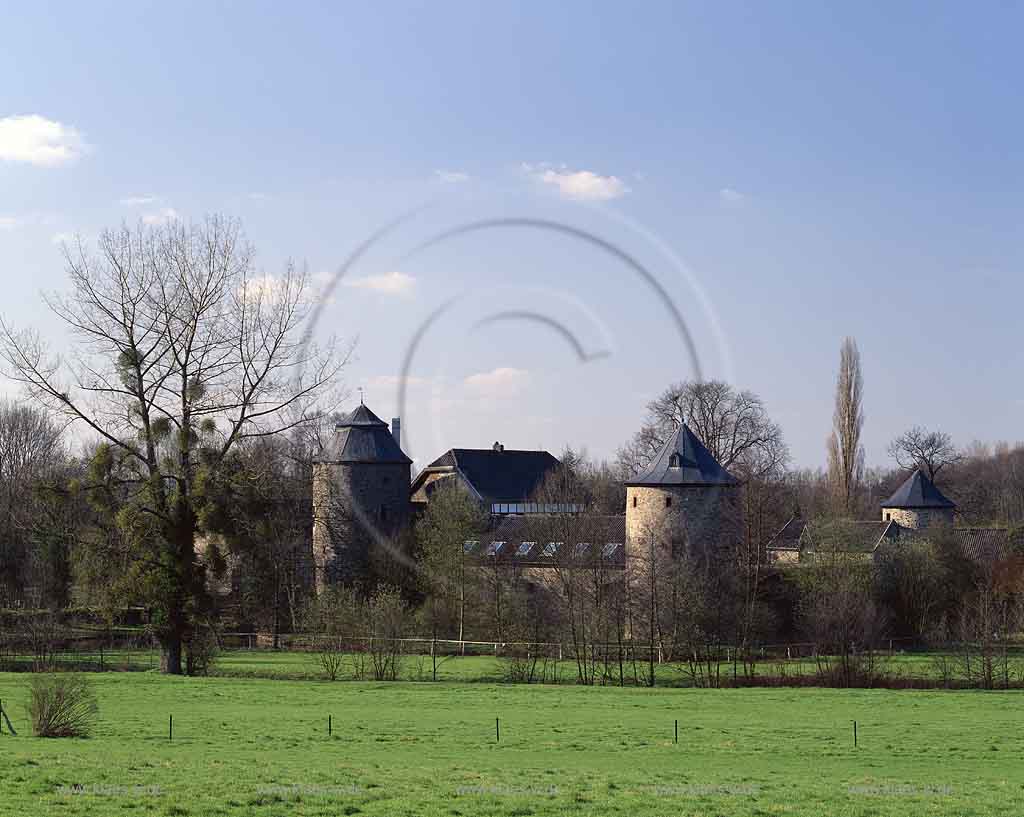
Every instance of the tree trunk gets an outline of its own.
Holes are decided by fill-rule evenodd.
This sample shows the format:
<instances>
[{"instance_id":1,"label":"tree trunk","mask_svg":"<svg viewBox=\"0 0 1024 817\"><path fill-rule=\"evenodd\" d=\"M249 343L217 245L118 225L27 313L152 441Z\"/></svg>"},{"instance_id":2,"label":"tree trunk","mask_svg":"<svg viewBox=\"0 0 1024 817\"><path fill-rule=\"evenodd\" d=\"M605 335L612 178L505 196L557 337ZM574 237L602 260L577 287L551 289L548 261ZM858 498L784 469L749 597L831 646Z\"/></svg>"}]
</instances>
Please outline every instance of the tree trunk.
<instances>
[{"instance_id":1,"label":"tree trunk","mask_svg":"<svg viewBox=\"0 0 1024 817\"><path fill-rule=\"evenodd\" d=\"M180 633L170 633L160 638L161 648L161 656L160 671L166 674L179 675L183 674L182 663L182 637Z\"/></svg>"},{"instance_id":2,"label":"tree trunk","mask_svg":"<svg viewBox=\"0 0 1024 817\"><path fill-rule=\"evenodd\" d=\"M159 636L162 650L161 659L161 671L166 674L178 675L183 674L183 647L189 627L188 602L190 593L194 602L196 593L202 593L204 587L196 585L195 564L195 520L190 508L180 500L176 510L177 519L168 532L168 539L173 551L175 563L173 576L175 589L166 600L166 621Z\"/></svg>"}]
</instances>

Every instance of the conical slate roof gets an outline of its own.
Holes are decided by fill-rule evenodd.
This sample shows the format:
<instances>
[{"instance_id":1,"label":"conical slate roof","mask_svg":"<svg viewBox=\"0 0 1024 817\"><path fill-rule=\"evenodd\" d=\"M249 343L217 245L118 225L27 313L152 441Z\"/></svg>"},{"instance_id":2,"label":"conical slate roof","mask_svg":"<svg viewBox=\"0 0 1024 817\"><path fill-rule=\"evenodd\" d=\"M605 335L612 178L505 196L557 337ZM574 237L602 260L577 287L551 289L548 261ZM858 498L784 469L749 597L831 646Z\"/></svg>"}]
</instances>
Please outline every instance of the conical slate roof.
<instances>
[{"instance_id":1,"label":"conical slate roof","mask_svg":"<svg viewBox=\"0 0 1024 817\"><path fill-rule=\"evenodd\" d=\"M411 464L411 460L403 453L393 437L388 425L363 404L337 423L335 432L317 457L317 462L334 463L380 463Z\"/></svg>"},{"instance_id":2,"label":"conical slate roof","mask_svg":"<svg viewBox=\"0 0 1024 817\"><path fill-rule=\"evenodd\" d=\"M883 508L906 509L939 508L947 509L957 507L954 503L942 494L929 477L924 474L920 469L916 469L888 500L880 504Z\"/></svg>"},{"instance_id":3,"label":"conical slate roof","mask_svg":"<svg viewBox=\"0 0 1024 817\"><path fill-rule=\"evenodd\" d=\"M738 481L723 468L699 439L686 425L682 424L673 433L649 465L641 474L626 482L626 486L659 486L663 485L696 486L735 485Z\"/></svg>"}]
</instances>

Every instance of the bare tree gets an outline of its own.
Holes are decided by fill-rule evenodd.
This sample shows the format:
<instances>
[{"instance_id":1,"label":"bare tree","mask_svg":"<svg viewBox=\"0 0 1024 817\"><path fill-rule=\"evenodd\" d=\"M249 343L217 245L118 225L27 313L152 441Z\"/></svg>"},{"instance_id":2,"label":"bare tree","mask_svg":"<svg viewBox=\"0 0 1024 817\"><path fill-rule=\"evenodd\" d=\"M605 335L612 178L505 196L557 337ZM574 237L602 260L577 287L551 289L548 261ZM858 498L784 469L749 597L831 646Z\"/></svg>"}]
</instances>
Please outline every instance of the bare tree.
<instances>
[{"instance_id":1,"label":"bare tree","mask_svg":"<svg viewBox=\"0 0 1024 817\"><path fill-rule=\"evenodd\" d=\"M587 485L573 468L562 467L549 474L534 496L539 504L561 510L539 515L532 522L537 540L552 548L553 584L563 608L559 617L565 623L579 683L589 685L609 678L614 663L621 667L628 620L622 608L622 595L625 590L623 570L610 562L605 553L605 546L609 544L609 518L590 505ZM615 657L607 655L610 644L618 645Z\"/></svg>"},{"instance_id":2,"label":"bare tree","mask_svg":"<svg viewBox=\"0 0 1024 817\"><path fill-rule=\"evenodd\" d=\"M647 406L647 415L641 429L627 445L620 449L618 457L620 467L629 474L634 474L643 468L657 452L675 429L684 423L691 428L720 463L728 470L744 459L771 461L787 457L781 428L771 420L760 398L750 391L737 391L732 385L719 381L683 381L672 385Z\"/></svg>"},{"instance_id":3,"label":"bare tree","mask_svg":"<svg viewBox=\"0 0 1024 817\"><path fill-rule=\"evenodd\" d=\"M845 687L873 685L884 672L874 646L884 630L884 619L874 600L874 568L864 553L857 552L853 533L845 525L825 523L817 538L828 543L817 548L808 564L802 568L798 578L801 590L798 609L800 622L805 633L814 643L814 651L819 679L828 685Z\"/></svg>"},{"instance_id":4,"label":"bare tree","mask_svg":"<svg viewBox=\"0 0 1024 817\"><path fill-rule=\"evenodd\" d=\"M8 376L25 385L31 396L59 416L82 427L104 441L95 470L117 503L109 507L131 547L130 589L154 610L154 627L162 646L162 668L168 673L182 673L182 648L206 599L203 572L194 548L205 476L217 472L229 451L242 440L273 435L314 419L321 411L317 404L334 383L344 362L331 342L324 348L304 341L303 324L311 305L308 273L290 264L278 277L254 276L253 254L237 222L213 216L198 224L172 223L160 228L141 226L104 232L93 255L81 245L64 249L71 293L47 298L47 305L77 336L78 346L66 357L52 354L38 333L0 322L0 355L6 362Z\"/></svg>"},{"instance_id":5,"label":"bare tree","mask_svg":"<svg viewBox=\"0 0 1024 817\"><path fill-rule=\"evenodd\" d=\"M963 455L953 443L950 435L944 432L927 430L919 426L915 426L908 431L894 439L889 445L888 452L903 469L921 468L933 482L939 471L948 466L957 464L963 460Z\"/></svg>"},{"instance_id":6,"label":"bare tree","mask_svg":"<svg viewBox=\"0 0 1024 817\"><path fill-rule=\"evenodd\" d=\"M848 336L841 346L840 365L836 388L833 428L828 444L829 475L838 501L844 513L851 514L854 509L857 492L863 478L865 457L861 439L864 420L863 407L863 380L859 353L855 340Z\"/></svg>"},{"instance_id":7,"label":"bare tree","mask_svg":"<svg viewBox=\"0 0 1024 817\"><path fill-rule=\"evenodd\" d=\"M922 639L927 636L940 616L948 591L950 578L936 546L927 540L911 539L896 546L883 549L877 561L881 596L894 613L896 626L909 635Z\"/></svg>"},{"instance_id":8,"label":"bare tree","mask_svg":"<svg viewBox=\"0 0 1024 817\"><path fill-rule=\"evenodd\" d=\"M29 575L50 567L39 562L39 557L46 555L36 546L34 533L38 520L34 508L40 503L42 483L49 480L63 465L66 459L62 441L62 429L45 412L26 404L6 400L0 402L0 578L0 604L7 607L22 604L37 605L44 602L45 589Z\"/></svg>"}]
</instances>

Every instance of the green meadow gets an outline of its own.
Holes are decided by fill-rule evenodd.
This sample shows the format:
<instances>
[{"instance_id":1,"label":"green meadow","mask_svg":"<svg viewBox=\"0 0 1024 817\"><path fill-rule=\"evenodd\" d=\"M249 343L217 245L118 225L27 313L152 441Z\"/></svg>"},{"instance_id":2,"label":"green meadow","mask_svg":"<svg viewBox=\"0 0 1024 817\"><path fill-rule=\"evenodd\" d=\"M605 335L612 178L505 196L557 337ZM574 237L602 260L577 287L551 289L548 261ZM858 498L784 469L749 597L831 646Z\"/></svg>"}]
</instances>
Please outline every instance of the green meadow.
<instances>
[{"instance_id":1,"label":"green meadow","mask_svg":"<svg viewBox=\"0 0 1024 817\"><path fill-rule=\"evenodd\" d=\"M1019 815L1024 812L1024 699L1018 692L983 692L780 689L715 690L511 685L488 683L393 683L301 681L216 677L190 680L139 672L93 674L100 703L100 722L89 739L34 739L24 711L28 674L0 674L0 695L19 735L0 735L0 815L387 815L647 815L864 815ZM858 746L853 747L853 720L858 724ZM168 735L168 716L174 719L173 740Z\"/></svg>"}]
</instances>

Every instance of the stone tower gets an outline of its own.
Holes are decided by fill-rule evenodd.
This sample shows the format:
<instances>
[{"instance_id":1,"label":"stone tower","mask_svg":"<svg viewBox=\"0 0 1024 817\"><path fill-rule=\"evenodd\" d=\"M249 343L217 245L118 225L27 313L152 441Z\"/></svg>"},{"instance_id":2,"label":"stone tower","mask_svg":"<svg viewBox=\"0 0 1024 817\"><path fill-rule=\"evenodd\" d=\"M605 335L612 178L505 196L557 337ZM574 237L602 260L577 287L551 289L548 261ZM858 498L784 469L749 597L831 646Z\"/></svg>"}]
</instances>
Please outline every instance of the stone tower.
<instances>
[{"instance_id":1,"label":"stone tower","mask_svg":"<svg viewBox=\"0 0 1024 817\"><path fill-rule=\"evenodd\" d=\"M952 527L956 505L941 493L929 477L924 474L920 469L916 469L891 497L881 504L883 521L894 521L902 527L914 530L923 530L935 526Z\"/></svg>"},{"instance_id":2,"label":"stone tower","mask_svg":"<svg viewBox=\"0 0 1024 817\"><path fill-rule=\"evenodd\" d=\"M698 558L713 556L728 540L738 521L736 499L737 480L725 470L692 431L685 424L676 429L644 471L626 483L626 521L627 559L646 559L653 541L663 553L679 556L686 554Z\"/></svg>"},{"instance_id":3,"label":"stone tower","mask_svg":"<svg viewBox=\"0 0 1024 817\"><path fill-rule=\"evenodd\" d=\"M364 582L373 579L374 568L397 546L396 538L410 521L410 459L402 452L398 435L398 420L394 421L395 433L363 404L337 424L331 439L313 463L313 551L317 592L332 582Z\"/></svg>"}]
</instances>

